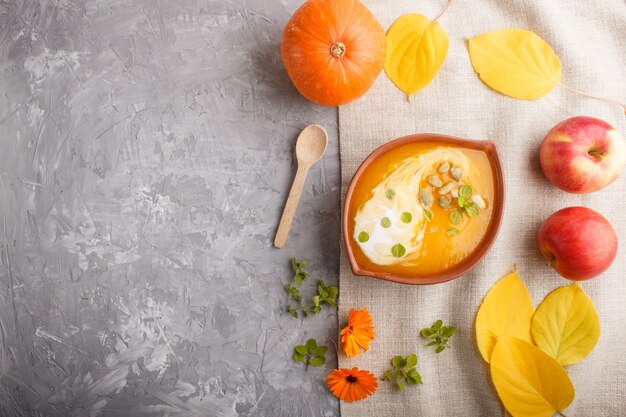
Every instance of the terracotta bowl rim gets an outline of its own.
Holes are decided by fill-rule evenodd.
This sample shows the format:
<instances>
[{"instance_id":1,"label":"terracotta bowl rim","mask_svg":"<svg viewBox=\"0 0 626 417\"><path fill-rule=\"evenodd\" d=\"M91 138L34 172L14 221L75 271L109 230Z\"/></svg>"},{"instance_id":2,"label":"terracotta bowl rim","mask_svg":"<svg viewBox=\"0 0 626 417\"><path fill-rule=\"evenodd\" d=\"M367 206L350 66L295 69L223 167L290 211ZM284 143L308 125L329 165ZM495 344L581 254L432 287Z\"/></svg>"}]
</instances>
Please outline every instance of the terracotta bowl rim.
<instances>
[{"instance_id":1,"label":"terracotta bowl rim","mask_svg":"<svg viewBox=\"0 0 626 417\"><path fill-rule=\"evenodd\" d=\"M402 284L423 285L442 283L455 279L469 272L479 263L493 246L501 226L506 196L504 177L496 142L489 140L474 140L439 134L423 133L404 136L390 141L378 147L365 158L353 176L348 187L344 198L342 220L343 241L352 272L355 276L367 276ZM349 242L348 228L349 222L349 207L354 189L363 172L368 169L370 164L381 155L392 149L406 144L421 141L433 141L479 150L485 152L492 166L495 181L494 196L498 196L493 212L492 219L484 239L471 256L452 270L426 277L415 278L384 272L370 271L358 264Z\"/></svg>"}]
</instances>

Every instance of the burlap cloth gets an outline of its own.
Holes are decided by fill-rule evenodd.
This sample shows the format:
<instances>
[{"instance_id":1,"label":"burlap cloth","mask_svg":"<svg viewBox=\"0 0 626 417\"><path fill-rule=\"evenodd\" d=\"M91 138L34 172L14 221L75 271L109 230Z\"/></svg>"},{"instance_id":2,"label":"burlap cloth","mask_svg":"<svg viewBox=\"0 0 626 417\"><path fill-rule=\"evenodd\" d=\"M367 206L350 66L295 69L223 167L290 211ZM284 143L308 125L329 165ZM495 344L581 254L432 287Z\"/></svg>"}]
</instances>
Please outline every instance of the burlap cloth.
<instances>
[{"instance_id":1,"label":"burlap cloth","mask_svg":"<svg viewBox=\"0 0 626 417\"><path fill-rule=\"evenodd\" d=\"M596 279L582 284L583 289L593 300L600 316L602 333L595 350L581 363L566 367L576 389L576 398L567 411L568 416L626 416L626 277L624 273L626 238L626 173L608 188L590 195L571 195L558 190L543 177L538 160L538 147L545 133L557 123L576 114L603 118L624 134L626 130L625 116L617 107L577 96L558 87L546 97L532 102L513 99L494 92L481 82L472 69L466 47L466 39L496 28L516 27L532 30L550 43L562 61L563 83L578 89L626 101L626 4L624 0L554 0L518 1L492 0L468 1L456 0L441 21L450 41L448 56L435 80L409 102L383 73L370 92L355 102L339 109L339 119L343 193L361 161L378 146L399 136L421 132L439 133L497 142L505 171L507 195L503 226L491 251L472 272L452 282L431 286L401 285L352 275L344 253L341 257L339 322L344 324L350 309L368 307L375 321L376 337L369 351L351 360L340 353L339 366L369 369L380 377L394 355L419 354L418 369L425 383L400 393L389 382L381 381L375 396L360 402L340 404L343 417L394 416L500 416L503 412L484 363L476 348L474 330L475 313L483 297L494 282L517 266L537 305L550 290L568 283L548 267L535 247L535 234L541 222L554 211L567 206L586 205L605 215L615 228L621 240L617 259L608 271ZM418 12L432 18L444 5L444 1L364 0L386 30L401 14ZM438 318L459 328L448 349L437 355L418 335L419 329L430 325Z\"/></svg>"}]
</instances>

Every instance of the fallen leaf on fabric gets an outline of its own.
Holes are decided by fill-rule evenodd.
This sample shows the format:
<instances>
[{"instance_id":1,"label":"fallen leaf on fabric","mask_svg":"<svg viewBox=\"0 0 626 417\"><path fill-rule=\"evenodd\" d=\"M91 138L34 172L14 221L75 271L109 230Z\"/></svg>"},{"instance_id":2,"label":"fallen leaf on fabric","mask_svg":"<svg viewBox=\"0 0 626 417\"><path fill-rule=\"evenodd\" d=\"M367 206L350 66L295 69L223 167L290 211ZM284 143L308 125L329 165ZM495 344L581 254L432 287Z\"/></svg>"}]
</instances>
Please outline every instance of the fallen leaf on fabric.
<instances>
[{"instance_id":1,"label":"fallen leaf on fabric","mask_svg":"<svg viewBox=\"0 0 626 417\"><path fill-rule=\"evenodd\" d=\"M535 311L531 297L525 285L515 271L495 283L486 295L478 311L476 319L476 337L479 350L484 360L489 363L492 351L499 337L504 335L514 337L532 343L530 324Z\"/></svg>"},{"instance_id":2,"label":"fallen leaf on fabric","mask_svg":"<svg viewBox=\"0 0 626 417\"><path fill-rule=\"evenodd\" d=\"M600 334L600 323L598 315L591 300L578 285L574 284L556 289L546 296L538 307L532 320L531 332L536 345L543 351L554 358L562 365L567 365L577 363L589 354L597 344Z\"/></svg>"},{"instance_id":3,"label":"fallen leaf on fabric","mask_svg":"<svg viewBox=\"0 0 626 417\"><path fill-rule=\"evenodd\" d=\"M563 368L556 360L528 342L518 339L502 336L498 340L492 354L490 367L493 383L504 406L513 417L550 417L556 412L562 411L570 405L574 398L575 393L574 388L567 374Z\"/></svg>"},{"instance_id":4,"label":"fallen leaf on fabric","mask_svg":"<svg viewBox=\"0 0 626 417\"><path fill-rule=\"evenodd\" d=\"M561 62L549 44L531 31L519 29L502 29L485 33L469 40L468 48L472 66L482 81L493 89L505 95L520 99L532 100L545 96L561 81Z\"/></svg>"},{"instance_id":5,"label":"fallen leaf on fabric","mask_svg":"<svg viewBox=\"0 0 626 417\"><path fill-rule=\"evenodd\" d=\"M384 68L387 75L400 90L406 93L409 97L424 88L432 81L442 65L446 57L448 49L448 37L439 23L419 14L408 14L400 17L394 22L387 34L387 40L386 59Z\"/></svg>"}]
</instances>

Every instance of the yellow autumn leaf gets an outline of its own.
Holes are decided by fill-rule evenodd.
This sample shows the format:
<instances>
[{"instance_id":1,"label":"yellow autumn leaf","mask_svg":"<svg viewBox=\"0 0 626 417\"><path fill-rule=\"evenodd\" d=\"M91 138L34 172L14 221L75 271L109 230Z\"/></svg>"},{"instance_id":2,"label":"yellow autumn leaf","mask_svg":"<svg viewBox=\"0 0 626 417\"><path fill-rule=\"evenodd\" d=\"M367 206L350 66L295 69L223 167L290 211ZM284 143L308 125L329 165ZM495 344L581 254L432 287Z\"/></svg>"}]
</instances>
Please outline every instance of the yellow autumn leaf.
<instances>
[{"instance_id":1,"label":"yellow autumn leaf","mask_svg":"<svg viewBox=\"0 0 626 417\"><path fill-rule=\"evenodd\" d=\"M531 323L531 332L536 345L543 351L554 358L562 365L577 363L589 354L595 346L600 336L600 322L595 308L591 300L578 285L574 284L556 289L546 296L537 309Z\"/></svg>"},{"instance_id":2,"label":"yellow autumn leaf","mask_svg":"<svg viewBox=\"0 0 626 417\"><path fill-rule=\"evenodd\" d=\"M483 82L493 89L505 95L520 99L531 100L542 97L551 91L561 80L561 65L559 59L549 44L532 32L519 29L503 29L485 33L469 40L468 47L470 58L475 71Z\"/></svg>"},{"instance_id":3,"label":"yellow autumn leaf","mask_svg":"<svg viewBox=\"0 0 626 417\"><path fill-rule=\"evenodd\" d=\"M518 274L514 271L494 284L485 297L478 311L476 319L476 337L479 350L484 360L489 363L492 351L499 337L503 335L515 337L532 343L530 328L531 321L535 310L528 290Z\"/></svg>"},{"instance_id":4,"label":"yellow autumn leaf","mask_svg":"<svg viewBox=\"0 0 626 417\"><path fill-rule=\"evenodd\" d=\"M410 96L427 86L433 79L445 60L448 49L448 37L438 22L433 22L423 15L417 14L408 14L400 17L394 22L387 34L386 59L384 68L387 75L398 88Z\"/></svg>"},{"instance_id":5,"label":"yellow autumn leaf","mask_svg":"<svg viewBox=\"0 0 626 417\"><path fill-rule=\"evenodd\" d=\"M535 346L523 340L502 336L498 341L492 353L490 366L492 379L497 392L504 406L513 417L551 417L556 412L562 411L570 405L574 398L575 393L574 388L567 374L563 368L555 359L543 352Z\"/></svg>"}]
</instances>

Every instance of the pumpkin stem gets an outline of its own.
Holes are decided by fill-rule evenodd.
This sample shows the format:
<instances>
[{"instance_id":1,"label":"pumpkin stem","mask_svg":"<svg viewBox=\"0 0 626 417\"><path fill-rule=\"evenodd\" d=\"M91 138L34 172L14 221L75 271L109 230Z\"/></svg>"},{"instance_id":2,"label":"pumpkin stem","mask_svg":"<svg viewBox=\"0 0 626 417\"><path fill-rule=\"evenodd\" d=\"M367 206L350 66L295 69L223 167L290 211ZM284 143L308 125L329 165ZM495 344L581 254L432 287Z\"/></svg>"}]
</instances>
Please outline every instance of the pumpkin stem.
<instances>
[{"instance_id":1,"label":"pumpkin stem","mask_svg":"<svg viewBox=\"0 0 626 417\"><path fill-rule=\"evenodd\" d=\"M345 45L341 42L337 42L331 46L330 51L332 55L336 58L341 58L345 53L346 49Z\"/></svg>"}]
</instances>

